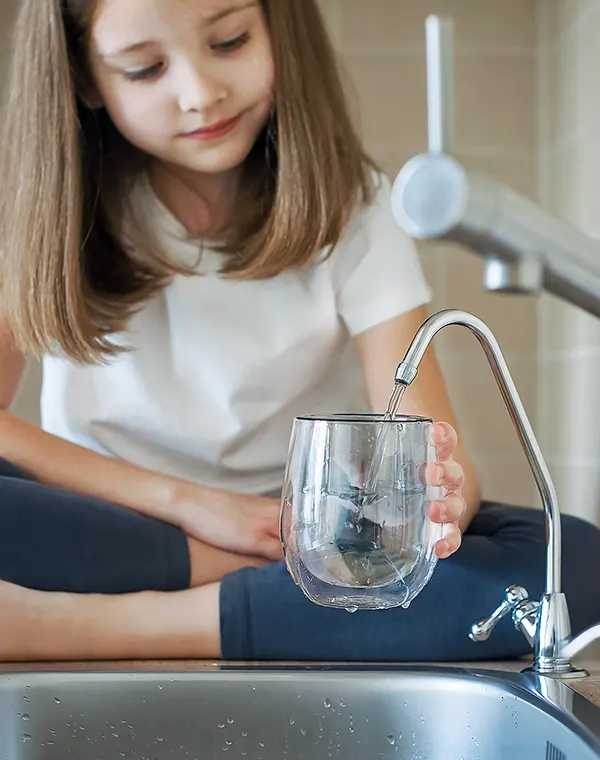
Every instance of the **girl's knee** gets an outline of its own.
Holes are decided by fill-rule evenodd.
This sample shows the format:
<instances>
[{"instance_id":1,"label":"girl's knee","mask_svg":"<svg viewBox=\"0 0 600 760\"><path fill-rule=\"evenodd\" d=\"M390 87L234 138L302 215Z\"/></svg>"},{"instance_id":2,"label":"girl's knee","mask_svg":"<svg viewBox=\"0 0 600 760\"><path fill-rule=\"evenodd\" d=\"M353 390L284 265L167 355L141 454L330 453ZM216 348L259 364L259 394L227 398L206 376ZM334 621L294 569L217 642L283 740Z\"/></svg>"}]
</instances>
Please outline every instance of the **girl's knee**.
<instances>
[{"instance_id":1,"label":"girl's knee","mask_svg":"<svg viewBox=\"0 0 600 760\"><path fill-rule=\"evenodd\" d=\"M561 523L562 527L562 536L563 544L576 544L580 542L584 545L594 545L600 549L600 531L595 525L584 519L571 515L562 515Z\"/></svg>"}]
</instances>

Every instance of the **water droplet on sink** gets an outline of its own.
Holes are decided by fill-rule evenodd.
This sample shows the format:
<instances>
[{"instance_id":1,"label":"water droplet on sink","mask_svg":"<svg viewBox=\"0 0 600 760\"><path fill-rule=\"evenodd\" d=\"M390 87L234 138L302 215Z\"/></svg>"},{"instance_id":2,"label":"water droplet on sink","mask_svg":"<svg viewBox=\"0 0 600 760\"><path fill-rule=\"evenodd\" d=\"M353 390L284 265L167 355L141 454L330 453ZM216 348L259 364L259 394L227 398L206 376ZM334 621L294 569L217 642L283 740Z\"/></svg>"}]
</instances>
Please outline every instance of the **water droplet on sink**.
<instances>
[{"instance_id":1,"label":"water droplet on sink","mask_svg":"<svg viewBox=\"0 0 600 760\"><path fill-rule=\"evenodd\" d=\"M23 701L27 703L31 702L30 701L27 697L28 696L23 696Z\"/></svg>"},{"instance_id":2,"label":"water droplet on sink","mask_svg":"<svg viewBox=\"0 0 600 760\"><path fill-rule=\"evenodd\" d=\"M23 734L22 738L22 742L25 743L31 740L31 735L27 734Z\"/></svg>"},{"instance_id":3,"label":"water droplet on sink","mask_svg":"<svg viewBox=\"0 0 600 760\"><path fill-rule=\"evenodd\" d=\"M300 730L302 735L305 736L307 735L307 732L305 728L301 728Z\"/></svg>"},{"instance_id":4,"label":"water droplet on sink","mask_svg":"<svg viewBox=\"0 0 600 760\"><path fill-rule=\"evenodd\" d=\"M223 729L225 728L225 724L223 723L219 723L218 726L219 729Z\"/></svg>"},{"instance_id":5,"label":"water droplet on sink","mask_svg":"<svg viewBox=\"0 0 600 760\"><path fill-rule=\"evenodd\" d=\"M346 703L342 700L340 700L340 705L343 709L344 708L346 707Z\"/></svg>"},{"instance_id":6,"label":"water droplet on sink","mask_svg":"<svg viewBox=\"0 0 600 760\"><path fill-rule=\"evenodd\" d=\"M265 743L261 741L258 742L258 743L261 748L264 748L265 747Z\"/></svg>"},{"instance_id":7,"label":"water droplet on sink","mask_svg":"<svg viewBox=\"0 0 600 760\"><path fill-rule=\"evenodd\" d=\"M323 703L326 708L331 708L331 703L330 699L326 698L325 698Z\"/></svg>"},{"instance_id":8,"label":"water droplet on sink","mask_svg":"<svg viewBox=\"0 0 600 760\"><path fill-rule=\"evenodd\" d=\"M61 701L58 697L54 697L54 700L53 700L56 704L60 704L61 702Z\"/></svg>"},{"instance_id":9,"label":"water droplet on sink","mask_svg":"<svg viewBox=\"0 0 600 760\"><path fill-rule=\"evenodd\" d=\"M349 728L349 732L352 733L354 733L355 730L354 727L350 726Z\"/></svg>"},{"instance_id":10,"label":"water droplet on sink","mask_svg":"<svg viewBox=\"0 0 600 760\"><path fill-rule=\"evenodd\" d=\"M30 720L30 716L28 713L24 713L22 716L22 720L24 721L28 721Z\"/></svg>"},{"instance_id":11,"label":"water droplet on sink","mask_svg":"<svg viewBox=\"0 0 600 760\"><path fill-rule=\"evenodd\" d=\"M394 745L396 744L396 740L394 736L393 735L389 735L386 737L389 744L393 746Z\"/></svg>"},{"instance_id":12,"label":"water droplet on sink","mask_svg":"<svg viewBox=\"0 0 600 760\"><path fill-rule=\"evenodd\" d=\"M161 690L163 689L163 686L160 684L158 684L157 687L160 691Z\"/></svg>"},{"instance_id":13,"label":"water droplet on sink","mask_svg":"<svg viewBox=\"0 0 600 760\"><path fill-rule=\"evenodd\" d=\"M157 737L157 742L162 742L164 741L163 737Z\"/></svg>"},{"instance_id":14,"label":"water droplet on sink","mask_svg":"<svg viewBox=\"0 0 600 760\"><path fill-rule=\"evenodd\" d=\"M292 727L295 723L295 719L291 718L289 720L290 725L292 725Z\"/></svg>"},{"instance_id":15,"label":"water droplet on sink","mask_svg":"<svg viewBox=\"0 0 600 760\"><path fill-rule=\"evenodd\" d=\"M248 735L248 733L244 731L242 731L241 734L242 737L247 737Z\"/></svg>"}]
</instances>

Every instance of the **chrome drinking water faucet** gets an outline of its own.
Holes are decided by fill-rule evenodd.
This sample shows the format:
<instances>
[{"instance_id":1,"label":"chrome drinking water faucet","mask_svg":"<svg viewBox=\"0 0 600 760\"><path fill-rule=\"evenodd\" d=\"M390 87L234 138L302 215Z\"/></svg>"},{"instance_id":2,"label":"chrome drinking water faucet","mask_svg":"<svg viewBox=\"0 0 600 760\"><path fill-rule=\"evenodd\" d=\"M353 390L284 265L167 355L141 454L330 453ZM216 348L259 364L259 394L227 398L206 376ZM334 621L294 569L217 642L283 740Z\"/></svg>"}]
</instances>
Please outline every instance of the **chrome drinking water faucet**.
<instances>
[{"instance_id":1,"label":"chrome drinking water faucet","mask_svg":"<svg viewBox=\"0 0 600 760\"><path fill-rule=\"evenodd\" d=\"M600 637L600 625L583 633L576 640L571 640L571 628L566 598L561 587L561 531L560 512L555 489L541 450L497 340L487 325L479 318L465 311L451 309L436 313L425 321L415 336L403 360L396 369L395 382L408 387L416 378L420 363L430 343L440 330L451 325L465 326L474 333L486 355L533 474L545 510L547 543L545 592L540 601L531 600L526 590L519 585L508 588L504 600L491 616L474 624L469 634L472 640L478 642L487 640L501 618L511 615L516 628L522 632L534 650L533 672L559 678L585 677L587 672L573 667L569 659L596 633Z\"/></svg>"}]
</instances>

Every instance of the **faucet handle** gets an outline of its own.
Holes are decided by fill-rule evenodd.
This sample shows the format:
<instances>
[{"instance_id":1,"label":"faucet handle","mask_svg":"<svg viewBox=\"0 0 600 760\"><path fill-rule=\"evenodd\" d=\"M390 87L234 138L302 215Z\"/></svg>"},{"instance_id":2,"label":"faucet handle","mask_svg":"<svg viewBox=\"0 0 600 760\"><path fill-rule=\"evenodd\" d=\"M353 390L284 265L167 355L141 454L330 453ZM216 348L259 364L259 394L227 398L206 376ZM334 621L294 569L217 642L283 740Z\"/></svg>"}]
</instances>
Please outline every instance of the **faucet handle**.
<instances>
[{"instance_id":1,"label":"faucet handle","mask_svg":"<svg viewBox=\"0 0 600 760\"><path fill-rule=\"evenodd\" d=\"M526 589L521 586L514 585L506 589L504 600L492 615L473 624L468 637L475 642L487 641L500 620L513 612L521 603L529 601L529 595Z\"/></svg>"}]
</instances>

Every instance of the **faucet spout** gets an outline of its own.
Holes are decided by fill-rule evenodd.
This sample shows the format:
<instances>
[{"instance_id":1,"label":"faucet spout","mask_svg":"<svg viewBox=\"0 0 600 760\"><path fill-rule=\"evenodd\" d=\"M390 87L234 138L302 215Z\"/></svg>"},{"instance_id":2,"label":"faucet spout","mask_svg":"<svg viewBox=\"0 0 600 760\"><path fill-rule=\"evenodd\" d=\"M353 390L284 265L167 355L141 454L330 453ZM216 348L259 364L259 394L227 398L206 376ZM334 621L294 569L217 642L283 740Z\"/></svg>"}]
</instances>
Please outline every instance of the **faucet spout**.
<instances>
[{"instance_id":1,"label":"faucet spout","mask_svg":"<svg viewBox=\"0 0 600 760\"><path fill-rule=\"evenodd\" d=\"M542 674L560 676L575 672L564 652L571 635L570 622L566 601L561 586L561 533L560 512L556 492L547 466L524 407L497 340L488 326L479 318L467 312L452 309L439 312L425 321L415 336L396 372L395 382L408 386L413 382L417 375L420 363L429 345L440 330L451 325L465 326L476 336L487 358L532 472L545 510L547 544L545 594L540 602L529 602L526 617L523 613L523 602L529 601L520 597L508 611L512 611L515 624L529 640L534 639L535 661L534 670Z\"/></svg>"}]
</instances>

